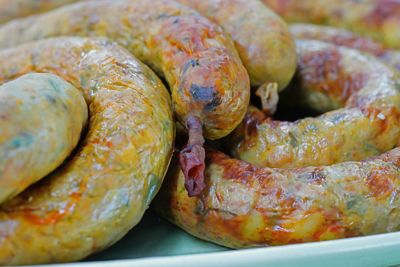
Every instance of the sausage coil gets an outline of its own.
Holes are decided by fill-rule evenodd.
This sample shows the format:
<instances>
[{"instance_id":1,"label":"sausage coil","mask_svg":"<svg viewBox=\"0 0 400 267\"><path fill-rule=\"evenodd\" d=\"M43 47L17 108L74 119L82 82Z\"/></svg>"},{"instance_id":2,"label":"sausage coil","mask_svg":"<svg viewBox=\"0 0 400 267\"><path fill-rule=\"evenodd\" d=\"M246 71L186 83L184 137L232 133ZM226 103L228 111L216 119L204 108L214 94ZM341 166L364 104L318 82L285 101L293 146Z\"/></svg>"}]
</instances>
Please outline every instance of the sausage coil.
<instances>
[{"instance_id":1,"label":"sausage coil","mask_svg":"<svg viewBox=\"0 0 400 267\"><path fill-rule=\"evenodd\" d=\"M242 124L227 143L232 145L232 139L242 140L236 148L241 150L241 156L251 163L232 158L212 148L207 149L205 174L206 188L199 196L190 198L183 190L183 176L175 162L171 165L162 189L155 199L154 208L164 217L193 235L232 248L242 248L310 242L381 233L400 230L399 224L400 154L399 142L399 112L400 96L398 90L397 72L377 59L354 50L316 41L302 40L296 42L300 63L296 79L300 80L298 90L306 97L314 94L328 98L323 108L332 107L337 104L346 106L338 110L328 112L317 118L307 118L292 123L273 120L251 107ZM273 156L260 159L265 150ZM320 101L315 101L315 108L321 108ZM381 150L389 152L379 155ZM362 161L347 161L357 159ZM255 165L268 167L261 168ZM367 156L373 156L363 160Z\"/></svg>"},{"instance_id":2,"label":"sausage coil","mask_svg":"<svg viewBox=\"0 0 400 267\"><path fill-rule=\"evenodd\" d=\"M398 72L391 68L374 57L362 54L355 50L323 43L318 41L298 40L296 44L299 58L299 67L291 89L285 90L283 94L290 98L293 103L313 108L321 112L338 108L317 117L300 119L294 122L278 121L269 118L254 108L250 108L243 122L226 141L233 156L261 167L287 168L311 166L328 165L349 160L358 160L382 153L399 145L400 123L400 98Z\"/></svg>"},{"instance_id":3,"label":"sausage coil","mask_svg":"<svg viewBox=\"0 0 400 267\"><path fill-rule=\"evenodd\" d=\"M45 72L55 74L66 80L81 91L88 105L90 117L87 134L71 158L49 176L14 198L2 204L0 211L0 264L8 265L25 264L36 264L79 260L92 253L103 249L114 243L139 221L161 184L171 158L173 148L174 128L173 114L168 92L154 73L125 50L116 45L104 40L96 40L73 37L65 37L39 41L0 51L0 84L30 72Z\"/></svg>"},{"instance_id":4,"label":"sausage coil","mask_svg":"<svg viewBox=\"0 0 400 267\"><path fill-rule=\"evenodd\" d=\"M188 144L181 154L181 165L187 176L187 189L192 196L198 194L204 187L202 168L204 164L203 131L206 138L215 139L223 137L231 132L240 122L244 116L249 100L249 78L247 72L242 64L231 40L219 26L206 19L190 8L170 0L123 0L119 1L91 1L78 3L60 8L41 15L13 21L0 27L0 47L9 47L20 43L52 36L69 35L92 36L104 36L116 41L165 77L170 87L174 107L178 120L185 126L201 125L188 131L193 135Z\"/></svg>"},{"instance_id":5,"label":"sausage coil","mask_svg":"<svg viewBox=\"0 0 400 267\"><path fill-rule=\"evenodd\" d=\"M230 158L222 153L211 149L206 150L206 188L200 196L189 198L183 188L183 176L176 164L171 166L160 192L157 196L153 205L161 215L193 235L230 248L244 248L277 245L326 240L382 233L400 230L399 224L400 216L399 210L400 200L398 193L400 188L400 149L396 148L380 156L357 162L345 162L329 166L311 167L292 169L275 169L267 168L261 169L242 161Z\"/></svg>"},{"instance_id":6,"label":"sausage coil","mask_svg":"<svg viewBox=\"0 0 400 267\"><path fill-rule=\"evenodd\" d=\"M61 35L105 36L121 44L166 78L172 93L173 104L179 121L189 133L189 142L175 158L169 170L166 182L154 204L155 209L165 217L195 236L232 248L242 248L326 240L400 230L399 221L400 156L399 141L400 128L399 53L386 47L400 48L400 5L396 0L326 1L262 0L290 22L309 22L337 26L357 32L360 36L341 30L319 26L293 25L290 30L296 38L322 40L336 45L302 39L296 42L299 66L294 80L283 96L285 104L307 107L326 114L293 122L275 121L253 107L249 108L243 122L225 141L232 155L251 163L232 158L212 148L203 149L204 138L217 139L225 136L234 129L242 118L249 99L249 81L230 40L219 27L200 17L195 11L168 0L122 0L118 2L102 1L72 5L45 14L16 21L0 27L0 48L42 38ZM230 34L249 73L252 85L264 90L284 89L293 75L296 55L293 42L282 20L257 1L178 0L218 23ZM42 211L43 201L56 201L38 194L65 187L54 182L71 170L69 162L43 182L3 205L4 214L17 222L29 221L24 227L59 225L79 217L84 212L100 219L99 209L84 209L77 204L90 203L83 198L92 186L85 177L78 185L67 185L78 189L61 195L67 204L45 202L58 208ZM158 188L162 173L148 175L145 198L141 199L142 209L136 208L136 218L140 217ZM96 240L90 249L76 249L73 259L103 247ZM82 88L88 103L93 96L100 97L102 91L90 91L90 95ZM63 77L77 87L81 84L64 73ZM171 150L170 146L162 165L166 170ZM361 54L350 47L376 56L393 67L388 66L371 55ZM123 199L121 189L111 198ZM105 203L106 199L103 192L98 203ZM382 45L362 35L387 44ZM97 232L86 238L94 240ZM164 136L172 137L171 132L164 132ZM77 151L79 157L86 147ZM3 262L20 263L14 259ZM36 53L31 60L36 62Z\"/></svg>"}]
</instances>

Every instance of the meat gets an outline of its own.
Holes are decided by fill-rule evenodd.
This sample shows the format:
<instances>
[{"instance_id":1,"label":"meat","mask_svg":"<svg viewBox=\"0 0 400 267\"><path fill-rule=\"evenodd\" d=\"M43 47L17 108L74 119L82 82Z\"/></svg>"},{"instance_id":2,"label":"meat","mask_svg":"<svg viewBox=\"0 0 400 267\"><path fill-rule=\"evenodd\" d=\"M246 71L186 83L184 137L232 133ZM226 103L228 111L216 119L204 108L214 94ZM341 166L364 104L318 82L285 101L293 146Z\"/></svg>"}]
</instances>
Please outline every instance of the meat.
<instances>
[{"instance_id":1,"label":"meat","mask_svg":"<svg viewBox=\"0 0 400 267\"><path fill-rule=\"evenodd\" d=\"M358 160L379 154L399 145L400 123L400 96L397 72L376 58L348 48L336 46L317 41L301 40L296 42L299 58L299 65L297 73L291 87L284 91L280 99L293 107L304 107L311 108L319 112L329 111L319 116L303 118L293 122L277 121L267 117L254 108L250 108L243 122L225 142L233 156L261 167L287 168L311 166L328 165L349 160Z\"/></svg>"},{"instance_id":2,"label":"meat","mask_svg":"<svg viewBox=\"0 0 400 267\"><path fill-rule=\"evenodd\" d=\"M176 164L172 165L166 178L165 184L156 198L153 207L166 218L194 236L231 248L245 248L318 241L382 233L400 230L399 224L400 214L398 210L400 199L398 195L400 187L400 149L396 148L384 154L358 162L351 161L327 166L285 169L258 168L246 162L230 158L222 153L212 149L206 149L206 188L200 196L189 198L183 189L183 175Z\"/></svg>"},{"instance_id":3,"label":"meat","mask_svg":"<svg viewBox=\"0 0 400 267\"><path fill-rule=\"evenodd\" d=\"M184 125L189 125L186 120L190 117L196 117L201 121L203 132L206 138L217 139L226 136L238 125L243 118L249 101L250 87L248 74L241 61L230 38L223 32L222 28L203 17L192 9L171 0L122 0L120 1L89 1L63 7L44 14L14 21L0 27L0 48L9 47L20 43L52 36L69 35L108 37L125 47L142 61L150 66L166 79L170 87L175 112L179 121ZM181 167L194 175L187 180L192 180L198 176L203 180L203 173L193 173L188 165ZM192 153L199 150L204 150L202 146L196 146ZM195 194L195 189L190 189L191 193Z\"/></svg>"},{"instance_id":4,"label":"meat","mask_svg":"<svg viewBox=\"0 0 400 267\"><path fill-rule=\"evenodd\" d=\"M89 108L90 119L87 133L76 150L65 163L49 176L9 201L3 203L0 209L0 265L32 264L72 261L81 259L94 252L102 250L118 240L139 221L160 186L170 161L173 149L174 129L173 113L168 92L161 82L153 72L124 49L103 39L89 39L74 37L65 37L43 40L0 51L0 84L30 72L48 72L59 76L81 91Z\"/></svg>"},{"instance_id":5,"label":"meat","mask_svg":"<svg viewBox=\"0 0 400 267\"><path fill-rule=\"evenodd\" d=\"M67 82L55 75L31 73L0 86L0 203L15 196L30 185L48 174L61 164L77 145L83 130L86 125L88 115L86 103L81 93Z\"/></svg>"}]
</instances>

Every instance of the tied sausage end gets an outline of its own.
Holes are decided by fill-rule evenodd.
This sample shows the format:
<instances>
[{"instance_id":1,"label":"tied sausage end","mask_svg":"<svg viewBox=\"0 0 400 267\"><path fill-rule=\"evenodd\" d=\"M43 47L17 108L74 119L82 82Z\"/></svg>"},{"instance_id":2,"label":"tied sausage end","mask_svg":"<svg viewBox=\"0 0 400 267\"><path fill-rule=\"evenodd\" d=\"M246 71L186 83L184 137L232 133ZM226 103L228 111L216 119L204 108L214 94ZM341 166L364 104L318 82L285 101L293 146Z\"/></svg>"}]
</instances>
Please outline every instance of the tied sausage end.
<instances>
[{"instance_id":1,"label":"tied sausage end","mask_svg":"<svg viewBox=\"0 0 400 267\"><path fill-rule=\"evenodd\" d=\"M189 131L189 139L187 144L181 151L179 155L179 160L181 168L185 178L185 187L190 197L196 196L200 194L204 190L205 186L204 177L205 161L204 138L202 134L202 126L201 122L199 118L194 116L189 116L186 121L186 127Z\"/></svg>"}]
</instances>

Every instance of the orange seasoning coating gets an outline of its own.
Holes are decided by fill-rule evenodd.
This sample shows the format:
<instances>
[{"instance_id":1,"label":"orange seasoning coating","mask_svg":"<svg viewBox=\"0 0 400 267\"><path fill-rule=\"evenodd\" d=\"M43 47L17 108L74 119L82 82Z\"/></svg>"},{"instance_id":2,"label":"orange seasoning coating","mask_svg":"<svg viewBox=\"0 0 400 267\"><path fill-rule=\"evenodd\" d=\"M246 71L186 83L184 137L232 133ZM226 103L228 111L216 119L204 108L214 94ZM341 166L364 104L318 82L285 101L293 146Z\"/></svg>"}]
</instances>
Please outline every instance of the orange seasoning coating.
<instances>
[{"instance_id":1,"label":"orange seasoning coating","mask_svg":"<svg viewBox=\"0 0 400 267\"><path fill-rule=\"evenodd\" d=\"M0 47L10 47L16 44L47 37L65 35L94 36L103 36L116 41L126 48L141 60L165 77L170 87L175 112L179 121L185 126L191 125L187 123L188 117L194 117L201 122L203 132L206 138L217 139L226 136L238 125L244 116L249 100L250 89L249 78L246 70L242 64L231 39L223 32L222 28L208 20L192 9L171 0L129 0L113 1L88 1L67 6L36 16L14 21L0 27ZM198 189L188 187L189 194L198 194L203 185L203 174L191 169L189 164L181 166L188 174L193 173L187 180L195 180L199 185ZM201 144L189 144L182 157L189 158L193 157L201 158L196 152L204 150Z\"/></svg>"},{"instance_id":2,"label":"orange seasoning coating","mask_svg":"<svg viewBox=\"0 0 400 267\"><path fill-rule=\"evenodd\" d=\"M346 162L328 166L285 169L258 168L253 165L236 159L232 159L222 153L212 149L206 149L206 188L202 194L194 198L189 198L183 190L183 175L176 166L171 166L166 178L165 184L155 199L154 206L164 217L193 235L231 248L244 248L318 241L390 232L400 230L399 224L400 214L397 210L400 204L398 193L400 189L400 149L396 148L382 155L359 162Z\"/></svg>"},{"instance_id":3,"label":"orange seasoning coating","mask_svg":"<svg viewBox=\"0 0 400 267\"><path fill-rule=\"evenodd\" d=\"M368 36L376 40L384 43L391 48L400 48L400 2L397 0L358 0L356 1L348 0L261 0L268 6L284 18L287 22L294 23L305 23L322 24L346 29L364 36Z\"/></svg>"},{"instance_id":4,"label":"orange seasoning coating","mask_svg":"<svg viewBox=\"0 0 400 267\"><path fill-rule=\"evenodd\" d=\"M81 144L66 162L52 174L14 198L2 204L0 211L0 264L4 265L37 264L72 261L81 259L92 253L102 250L118 240L139 221L160 186L170 161L173 149L174 125L172 106L167 89L153 72L124 49L114 43L101 39L90 39L74 37L63 37L43 40L0 51L0 84L31 72L47 72L60 76L82 92L89 109L89 123L87 135L81 140Z\"/></svg>"},{"instance_id":5,"label":"orange seasoning coating","mask_svg":"<svg viewBox=\"0 0 400 267\"><path fill-rule=\"evenodd\" d=\"M400 97L398 76L397 72L376 58L345 47L339 47L318 41L300 40L296 42L299 58L299 67L293 83L293 87L284 92L281 99L298 106L300 104L321 112L329 111L317 117L300 119L294 122L278 121L268 118L255 108L250 108L243 122L226 141L233 156L261 167L289 168L311 166L328 165L349 160L360 160L364 158L379 154L399 145L400 123Z\"/></svg>"}]
</instances>

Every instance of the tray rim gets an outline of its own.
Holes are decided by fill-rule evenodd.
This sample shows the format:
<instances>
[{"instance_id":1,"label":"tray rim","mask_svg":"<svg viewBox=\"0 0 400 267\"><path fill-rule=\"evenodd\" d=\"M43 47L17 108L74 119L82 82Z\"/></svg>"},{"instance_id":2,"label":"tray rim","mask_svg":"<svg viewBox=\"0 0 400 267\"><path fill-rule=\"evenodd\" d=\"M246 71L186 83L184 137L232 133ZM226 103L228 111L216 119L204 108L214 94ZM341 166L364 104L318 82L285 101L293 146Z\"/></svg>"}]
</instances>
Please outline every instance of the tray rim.
<instances>
[{"instance_id":1,"label":"tray rim","mask_svg":"<svg viewBox=\"0 0 400 267\"><path fill-rule=\"evenodd\" d=\"M388 233L368 236L318 242L271 247L236 250L218 252L190 254L182 255L149 257L130 259L56 264L44 265L50 267L96 267L109 266L113 267L132 266L141 266L145 267L162 266L205 266L209 267L216 266L236 266L245 264L251 266L294 266L319 266L324 265L324 267L331 266L388 266L400 264L400 232Z\"/></svg>"}]
</instances>

